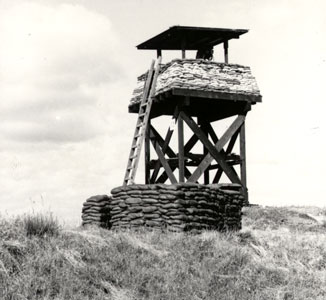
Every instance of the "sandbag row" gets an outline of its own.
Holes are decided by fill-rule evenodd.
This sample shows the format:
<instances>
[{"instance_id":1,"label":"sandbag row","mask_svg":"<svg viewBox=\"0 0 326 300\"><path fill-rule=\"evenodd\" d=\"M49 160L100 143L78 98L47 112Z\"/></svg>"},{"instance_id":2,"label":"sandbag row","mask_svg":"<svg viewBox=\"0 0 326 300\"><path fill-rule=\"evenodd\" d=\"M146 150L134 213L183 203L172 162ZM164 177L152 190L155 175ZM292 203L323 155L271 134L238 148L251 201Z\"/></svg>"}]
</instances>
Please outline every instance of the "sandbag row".
<instances>
[{"instance_id":1,"label":"sandbag row","mask_svg":"<svg viewBox=\"0 0 326 300\"><path fill-rule=\"evenodd\" d=\"M110 217L110 221L112 229L117 228L146 227L161 228L171 231L200 231L204 229L225 230L237 230L241 228L241 211L243 200L241 192L235 190L227 191L223 191L216 185L208 186L197 184L181 183L173 185L156 184L150 185L134 185L118 187L112 190L112 198L109 203Z\"/></svg>"},{"instance_id":2,"label":"sandbag row","mask_svg":"<svg viewBox=\"0 0 326 300\"><path fill-rule=\"evenodd\" d=\"M88 225L96 225L100 227L107 228L111 227L110 226L110 222L109 205L110 197L106 195L96 195L98 196L93 196L89 198L83 203L82 214L82 224L83 226Z\"/></svg>"},{"instance_id":3,"label":"sandbag row","mask_svg":"<svg viewBox=\"0 0 326 300\"><path fill-rule=\"evenodd\" d=\"M175 59L170 62L162 66L157 83L155 95L157 95L172 88L183 88L208 91L220 91L230 93L237 93L255 95L261 95L255 79L252 75L250 67L233 64L227 64L199 59ZM137 87L135 89L131 100L131 104L139 102L142 97L142 93L144 88L144 84L148 73L146 73L138 77Z\"/></svg>"}]
</instances>

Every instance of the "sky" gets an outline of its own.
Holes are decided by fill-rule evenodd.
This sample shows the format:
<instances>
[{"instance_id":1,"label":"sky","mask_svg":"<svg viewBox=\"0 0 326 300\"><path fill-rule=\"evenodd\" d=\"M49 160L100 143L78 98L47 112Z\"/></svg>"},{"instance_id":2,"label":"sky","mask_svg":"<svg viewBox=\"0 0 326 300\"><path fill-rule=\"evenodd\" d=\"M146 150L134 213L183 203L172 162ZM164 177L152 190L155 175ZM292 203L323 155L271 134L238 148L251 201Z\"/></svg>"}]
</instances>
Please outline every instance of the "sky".
<instances>
[{"instance_id":1,"label":"sky","mask_svg":"<svg viewBox=\"0 0 326 300\"><path fill-rule=\"evenodd\" d=\"M229 62L250 66L263 96L263 102L254 106L246 120L247 154L247 173L250 202L263 205L310 205L325 206L326 129L324 88L326 75L326 21L324 15L326 4L321 0L304 1L298 0L233 0L169 1L132 0L116 1L110 0L40 1L0 0L0 215L15 215L33 212L51 212L66 224L79 225L82 202L92 195L109 194L111 189L122 183L137 115L128 113L128 104L138 76L145 71L156 54L154 51L138 51L135 46L174 25L250 29L241 39L230 41ZM136 182L143 183L143 168L141 164ZM163 63L179 55L163 53ZM222 61L222 50L217 48L215 60Z\"/></svg>"}]
</instances>

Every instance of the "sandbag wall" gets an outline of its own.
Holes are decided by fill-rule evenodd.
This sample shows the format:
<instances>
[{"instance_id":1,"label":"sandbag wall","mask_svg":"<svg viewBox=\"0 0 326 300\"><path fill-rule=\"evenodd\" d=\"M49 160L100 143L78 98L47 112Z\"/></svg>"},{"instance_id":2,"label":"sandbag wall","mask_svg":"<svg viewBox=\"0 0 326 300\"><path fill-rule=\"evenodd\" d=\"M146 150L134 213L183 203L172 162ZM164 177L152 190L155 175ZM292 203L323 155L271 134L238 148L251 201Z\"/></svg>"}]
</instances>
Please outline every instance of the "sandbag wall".
<instances>
[{"instance_id":1,"label":"sandbag wall","mask_svg":"<svg viewBox=\"0 0 326 300\"><path fill-rule=\"evenodd\" d=\"M165 229L172 231L200 231L204 229L223 230L237 230L241 229L241 210L243 203L243 198L238 185L221 186L217 185L183 184L169 185L158 184L148 185L134 185L117 187L111 191L113 198L109 201L110 219L111 229L122 228L151 227Z\"/></svg>"},{"instance_id":2,"label":"sandbag wall","mask_svg":"<svg viewBox=\"0 0 326 300\"><path fill-rule=\"evenodd\" d=\"M93 196L89 198L83 203L82 214L82 224L83 226L88 225L96 225L100 227L106 228L110 228L110 222L109 205L110 197L106 195L96 195L98 196Z\"/></svg>"}]
</instances>

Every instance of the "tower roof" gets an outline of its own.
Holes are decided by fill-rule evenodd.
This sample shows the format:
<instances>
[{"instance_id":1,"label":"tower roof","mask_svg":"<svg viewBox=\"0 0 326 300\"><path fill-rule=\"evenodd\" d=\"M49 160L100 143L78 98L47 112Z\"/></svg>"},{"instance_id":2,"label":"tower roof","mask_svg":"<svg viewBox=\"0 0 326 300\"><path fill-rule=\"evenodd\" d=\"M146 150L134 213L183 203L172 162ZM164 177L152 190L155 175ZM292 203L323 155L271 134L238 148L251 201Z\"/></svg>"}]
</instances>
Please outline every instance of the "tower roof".
<instances>
[{"instance_id":1,"label":"tower roof","mask_svg":"<svg viewBox=\"0 0 326 300\"><path fill-rule=\"evenodd\" d=\"M243 34L248 32L248 29L229 29L223 28L201 27L179 26L172 26L167 30L138 45L136 49L163 50L197 50L203 48L212 47L219 44L227 41L231 39L237 39Z\"/></svg>"}]
</instances>

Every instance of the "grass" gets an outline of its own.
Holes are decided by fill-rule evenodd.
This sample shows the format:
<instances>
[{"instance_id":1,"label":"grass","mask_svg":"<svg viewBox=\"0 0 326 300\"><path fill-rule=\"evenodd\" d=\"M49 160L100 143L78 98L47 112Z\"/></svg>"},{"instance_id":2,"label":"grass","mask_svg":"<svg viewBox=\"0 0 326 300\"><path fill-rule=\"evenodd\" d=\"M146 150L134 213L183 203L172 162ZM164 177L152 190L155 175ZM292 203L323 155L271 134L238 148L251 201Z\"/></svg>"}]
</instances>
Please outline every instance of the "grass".
<instances>
[{"instance_id":1,"label":"grass","mask_svg":"<svg viewBox=\"0 0 326 300\"><path fill-rule=\"evenodd\" d=\"M54 233L39 234L41 225L52 226L48 219L34 222L31 231L26 230L26 218L7 219L0 219L0 299L111 299L115 300L122 299L225 299L229 300L258 299L280 299L284 300L297 299L326 299L326 240L325 227L313 219L305 208L270 208L253 207L244 209L243 230L237 233L205 232L199 235L151 232L114 232L96 228L67 230L55 226Z\"/></svg>"},{"instance_id":2,"label":"grass","mask_svg":"<svg viewBox=\"0 0 326 300\"><path fill-rule=\"evenodd\" d=\"M23 216L23 222L25 231L27 236L38 236L40 237L55 236L59 234L59 229L60 227L57 219L53 217L54 216L50 213L46 214L37 213L32 215L31 214Z\"/></svg>"}]
</instances>

